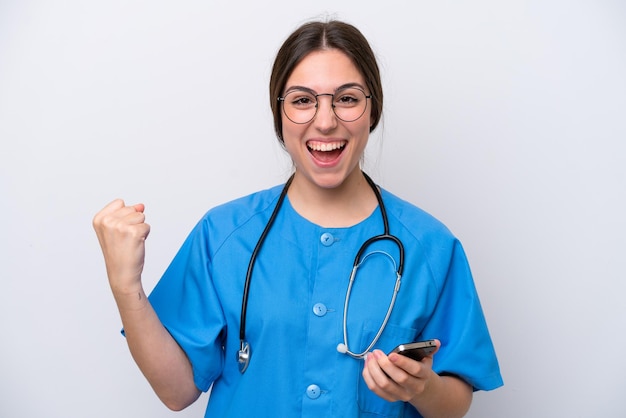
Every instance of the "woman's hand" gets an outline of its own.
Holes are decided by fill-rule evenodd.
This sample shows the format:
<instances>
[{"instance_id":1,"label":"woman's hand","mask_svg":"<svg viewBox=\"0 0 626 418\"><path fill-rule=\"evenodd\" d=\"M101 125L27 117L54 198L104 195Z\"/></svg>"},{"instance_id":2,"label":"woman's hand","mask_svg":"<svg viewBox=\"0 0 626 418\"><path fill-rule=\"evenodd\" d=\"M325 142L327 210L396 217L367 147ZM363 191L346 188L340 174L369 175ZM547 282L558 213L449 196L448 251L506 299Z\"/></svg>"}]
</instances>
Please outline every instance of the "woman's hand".
<instances>
[{"instance_id":1,"label":"woman's hand","mask_svg":"<svg viewBox=\"0 0 626 418\"><path fill-rule=\"evenodd\" d=\"M145 223L144 204L126 205L120 198L110 203L94 216L93 225L102 249L110 284L121 316L127 341L133 357L161 400L171 409L180 410L194 402L200 394L194 383L192 367L185 353L161 323L145 294L142 287L141 280L145 255L145 241L150 231L150 226Z\"/></svg>"},{"instance_id":2,"label":"woman's hand","mask_svg":"<svg viewBox=\"0 0 626 418\"><path fill-rule=\"evenodd\" d=\"M104 257L109 281L114 294L122 294L137 293L141 288L141 276L143 269L145 254L145 241L150 231L150 226L145 223L144 204L126 206L123 200L117 199L110 203L94 216L93 223Z\"/></svg>"},{"instance_id":3,"label":"woman's hand","mask_svg":"<svg viewBox=\"0 0 626 418\"><path fill-rule=\"evenodd\" d=\"M431 379L439 377L432 371L433 356L439 348L441 342L437 341L437 350L421 360L417 361L394 352L388 356L380 350L376 350L368 354L363 372L363 377L370 390L382 398L391 402L398 401L408 402L425 392Z\"/></svg>"},{"instance_id":4,"label":"woman's hand","mask_svg":"<svg viewBox=\"0 0 626 418\"><path fill-rule=\"evenodd\" d=\"M388 401L402 401L411 403L424 417L462 417L468 410L472 400L472 387L459 378L451 376L440 376L432 370L433 358L442 343L436 340L437 350L420 361L415 360L399 354L393 353L388 356L380 350L376 350L368 354L362 375L369 389L382 398Z\"/></svg>"}]
</instances>

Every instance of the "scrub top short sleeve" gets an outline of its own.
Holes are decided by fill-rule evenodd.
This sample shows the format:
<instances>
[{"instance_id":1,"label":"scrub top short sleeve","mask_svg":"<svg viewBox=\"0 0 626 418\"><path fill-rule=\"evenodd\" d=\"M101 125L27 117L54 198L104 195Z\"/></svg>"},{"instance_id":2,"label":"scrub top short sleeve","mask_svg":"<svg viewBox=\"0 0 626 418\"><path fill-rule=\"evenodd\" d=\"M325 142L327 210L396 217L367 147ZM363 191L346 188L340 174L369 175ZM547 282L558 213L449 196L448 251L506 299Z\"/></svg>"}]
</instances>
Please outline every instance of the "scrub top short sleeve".
<instances>
[{"instance_id":1,"label":"scrub top short sleeve","mask_svg":"<svg viewBox=\"0 0 626 418\"><path fill-rule=\"evenodd\" d=\"M461 244L455 239L452 245L450 262L443 282L439 299L437 303L441 308L435 309L430 319L422 331L422 335L437 338L441 341L441 348L435 356L434 370L441 374L451 374L461 377L476 390L491 390L503 385L495 352L465 254Z\"/></svg>"},{"instance_id":2,"label":"scrub top short sleeve","mask_svg":"<svg viewBox=\"0 0 626 418\"><path fill-rule=\"evenodd\" d=\"M403 291L412 293L418 297L413 303L425 306L412 312L415 318L423 316L423 320L418 322L416 340L437 339L441 340L441 347L434 357L433 370L438 373L456 375L471 385L474 390L492 390L503 384L496 355L465 252L460 242L445 225L424 211L390 193L383 191L383 195L390 217L390 229L401 235L406 248L407 257L405 273L403 279ZM408 303L398 309L406 314L413 311ZM410 283L414 280L425 285L414 289Z\"/></svg>"}]
</instances>

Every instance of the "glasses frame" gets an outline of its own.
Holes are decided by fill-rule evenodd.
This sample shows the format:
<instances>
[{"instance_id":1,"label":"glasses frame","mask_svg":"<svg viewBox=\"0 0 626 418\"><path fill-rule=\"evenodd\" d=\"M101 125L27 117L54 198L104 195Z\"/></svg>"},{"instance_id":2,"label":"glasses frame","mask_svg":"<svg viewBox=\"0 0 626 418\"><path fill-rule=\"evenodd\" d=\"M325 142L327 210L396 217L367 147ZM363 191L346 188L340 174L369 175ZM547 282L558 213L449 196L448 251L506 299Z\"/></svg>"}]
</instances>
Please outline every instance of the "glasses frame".
<instances>
[{"instance_id":1,"label":"glasses frame","mask_svg":"<svg viewBox=\"0 0 626 418\"><path fill-rule=\"evenodd\" d=\"M323 96L331 96L331 107L335 116L340 120L344 122L354 122L360 119L364 115L367 110L367 99L372 99L373 95L367 95L362 88L354 86L350 86L336 90L339 91L353 89L361 91L365 98L365 106L362 113L357 118L350 120L342 119L336 112L336 107L334 103L334 98L337 93L321 93L317 94L313 91L309 89L305 89L301 88L292 90L283 96L279 96L276 100L282 103L282 110L284 115L293 123L301 125L309 123L316 118L319 108L319 102L318 97ZM316 99L315 107L315 111L310 119L304 122L297 122L290 118L285 109L284 103L285 103L286 96L295 91L302 91L310 93Z\"/></svg>"}]
</instances>

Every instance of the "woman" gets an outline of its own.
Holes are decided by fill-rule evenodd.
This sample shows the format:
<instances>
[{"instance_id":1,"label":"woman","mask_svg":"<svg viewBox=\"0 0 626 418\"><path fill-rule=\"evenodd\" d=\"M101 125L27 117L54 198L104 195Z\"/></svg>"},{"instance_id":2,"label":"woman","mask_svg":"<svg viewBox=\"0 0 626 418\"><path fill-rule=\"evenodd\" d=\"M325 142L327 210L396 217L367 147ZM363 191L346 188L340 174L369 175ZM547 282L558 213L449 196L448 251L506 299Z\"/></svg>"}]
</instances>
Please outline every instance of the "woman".
<instances>
[{"instance_id":1,"label":"woman","mask_svg":"<svg viewBox=\"0 0 626 418\"><path fill-rule=\"evenodd\" d=\"M462 247L444 226L418 208L375 186L359 167L370 133L380 121L383 99L380 77L374 54L363 35L353 26L337 21L305 23L286 40L276 57L270 82L270 98L277 136L293 161L294 173L284 187L271 188L212 209L198 223L147 300L141 283L144 255L144 242L149 232L141 204L126 206L122 200L113 201L94 217L94 224L104 255L109 281L120 312L131 354L159 397L170 409L181 410L196 400L202 391L212 390L206 415L219 417L370 416L404 417L461 416L468 411L474 390L490 390L502 384L497 361ZM419 361L390 352L397 344L433 338L438 350ZM355 279L349 287L352 271Z\"/></svg>"}]
</instances>

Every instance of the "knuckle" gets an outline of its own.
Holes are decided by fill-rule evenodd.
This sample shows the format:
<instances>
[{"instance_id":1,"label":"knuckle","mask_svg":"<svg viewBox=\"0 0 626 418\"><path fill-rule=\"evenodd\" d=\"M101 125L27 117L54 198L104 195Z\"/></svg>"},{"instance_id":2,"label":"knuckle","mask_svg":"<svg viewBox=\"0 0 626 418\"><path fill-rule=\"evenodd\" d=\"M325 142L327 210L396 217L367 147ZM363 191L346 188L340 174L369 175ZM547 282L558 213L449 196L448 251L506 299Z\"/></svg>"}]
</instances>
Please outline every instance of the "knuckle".
<instances>
[{"instance_id":1,"label":"knuckle","mask_svg":"<svg viewBox=\"0 0 626 418\"><path fill-rule=\"evenodd\" d=\"M112 216L104 216L100 221L100 225L105 229L110 229L114 230L118 228L119 228L119 224L117 223L116 219L111 217Z\"/></svg>"},{"instance_id":2,"label":"knuckle","mask_svg":"<svg viewBox=\"0 0 626 418\"><path fill-rule=\"evenodd\" d=\"M392 380L388 379L379 384L379 386L382 390L386 392L390 390L394 387L394 384Z\"/></svg>"},{"instance_id":3,"label":"knuckle","mask_svg":"<svg viewBox=\"0 0 626 418\"><path fill-rule=\"evenodd\" d=\"M408 374L402 374L395 379L397 383L404 386L405 385L409 382L410 378Z\"/></svg>"}]
</instances>

